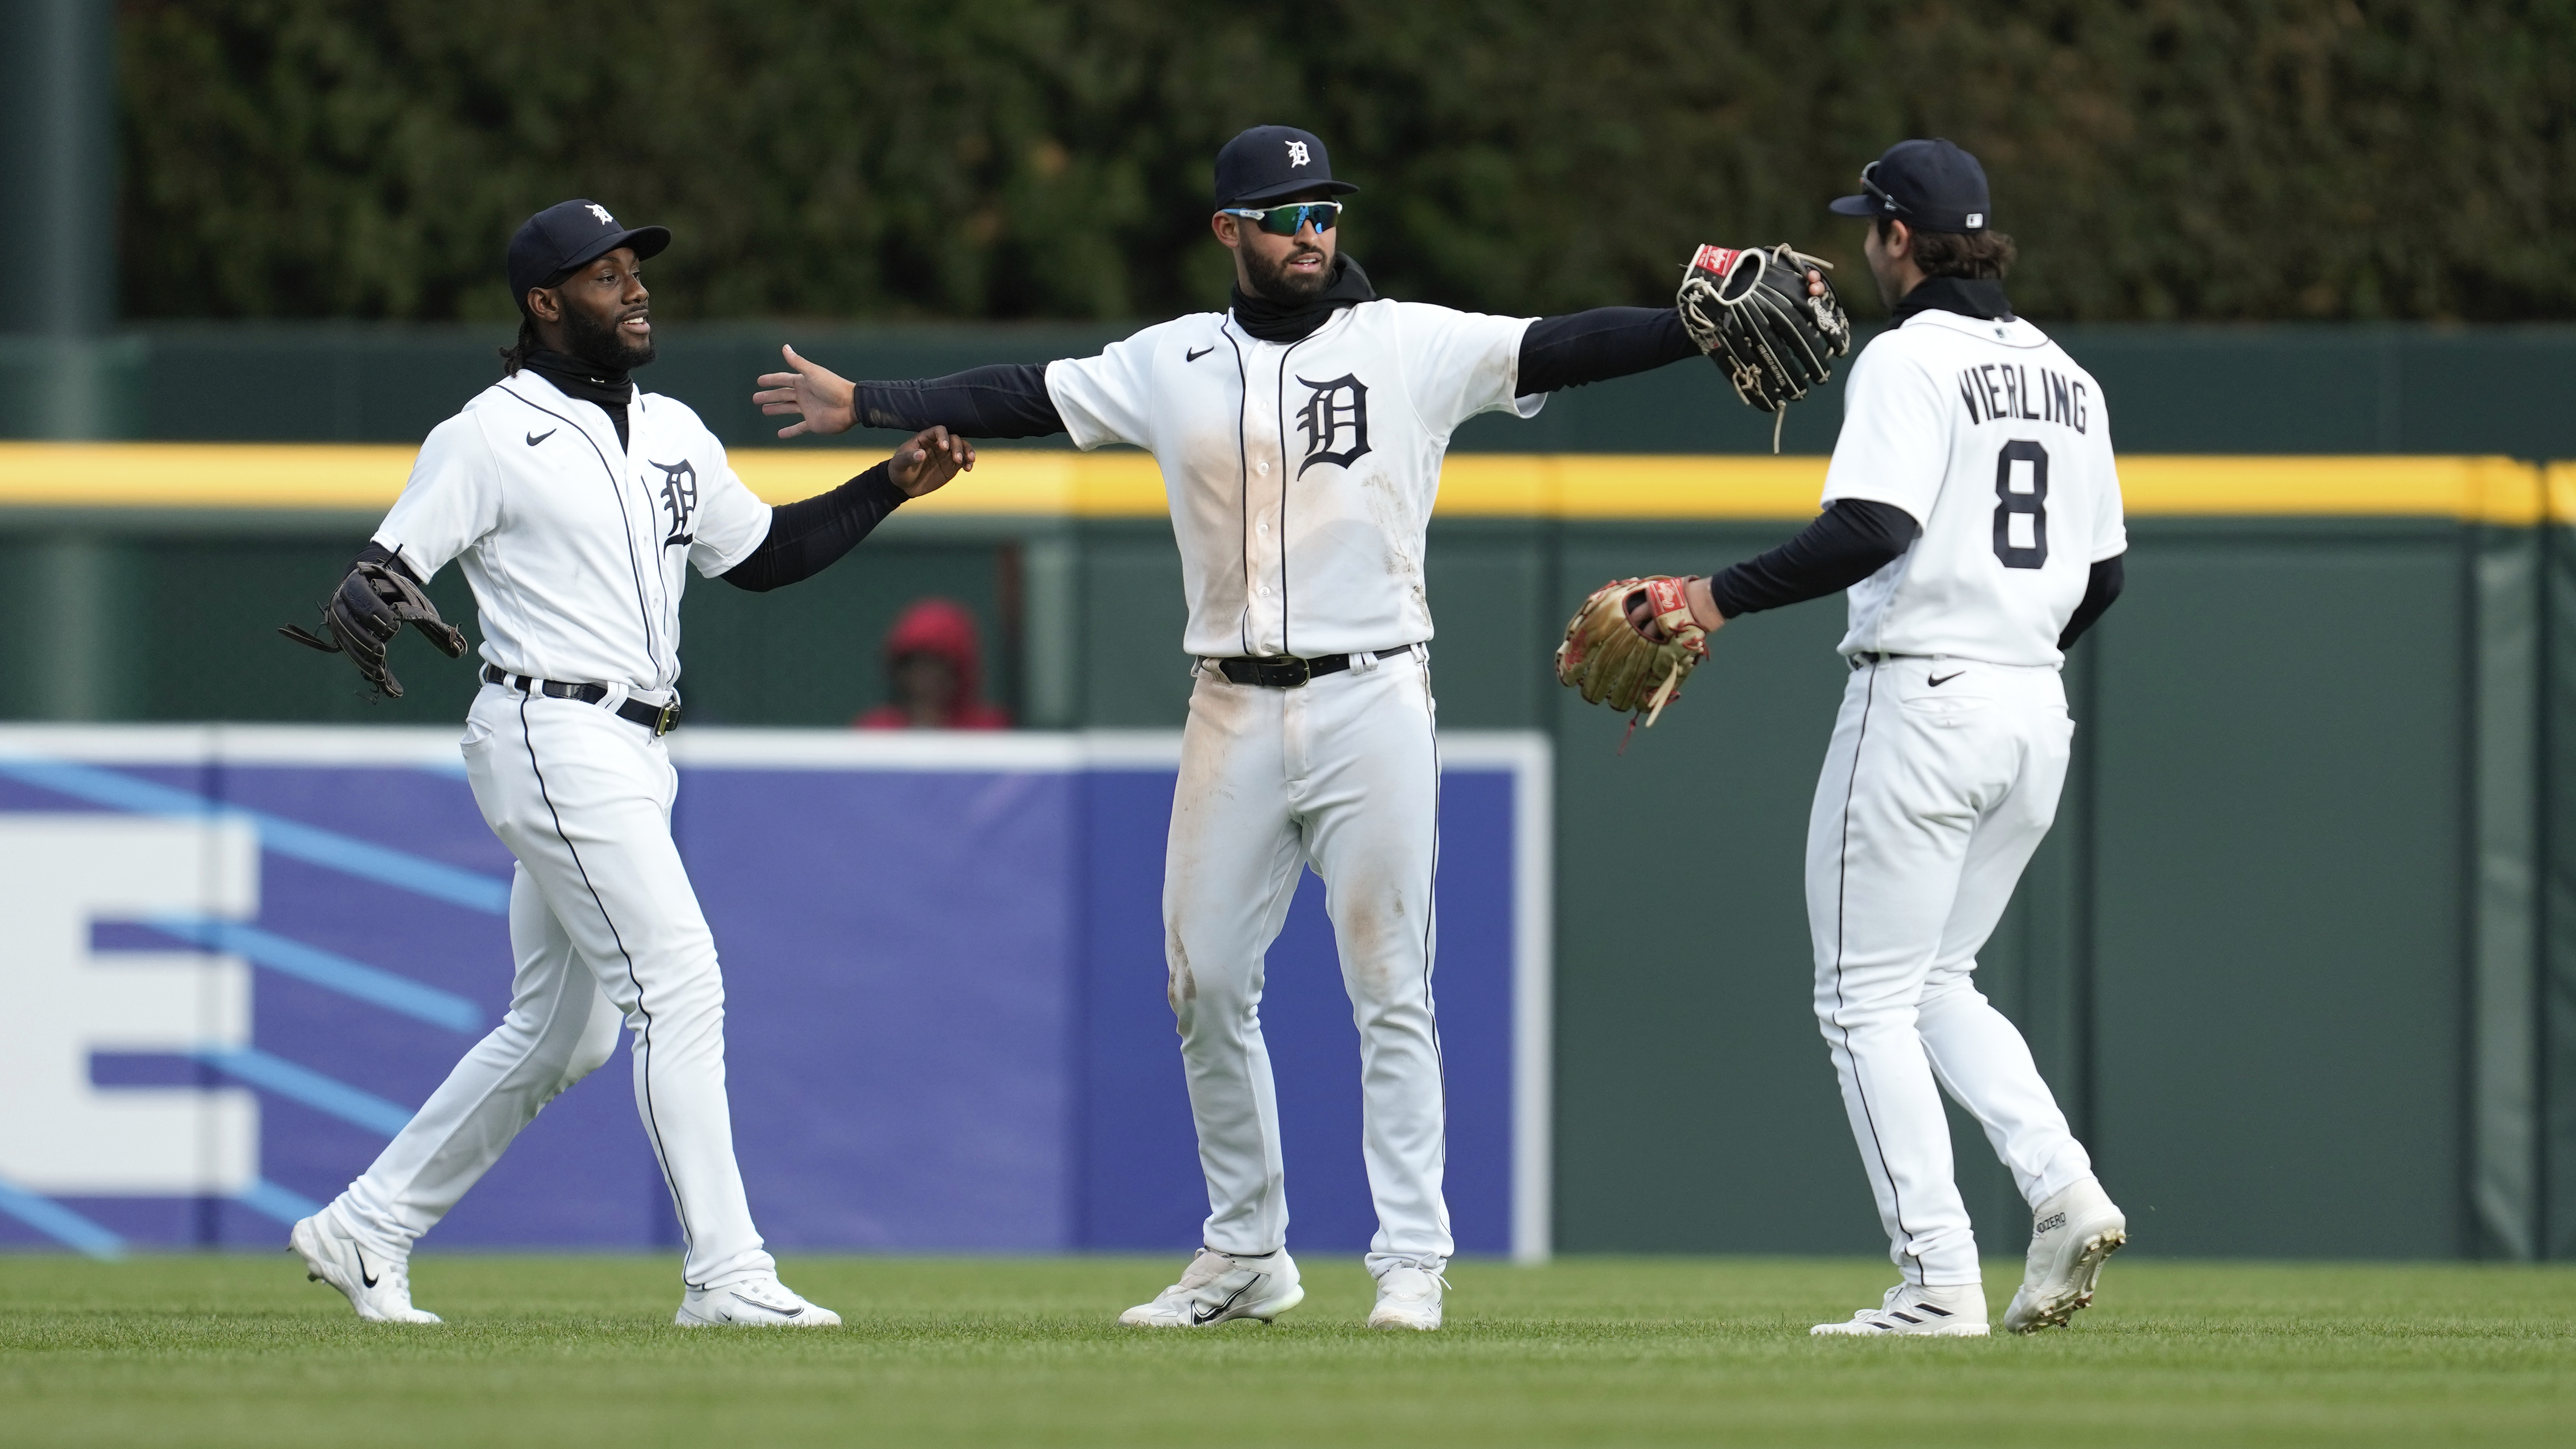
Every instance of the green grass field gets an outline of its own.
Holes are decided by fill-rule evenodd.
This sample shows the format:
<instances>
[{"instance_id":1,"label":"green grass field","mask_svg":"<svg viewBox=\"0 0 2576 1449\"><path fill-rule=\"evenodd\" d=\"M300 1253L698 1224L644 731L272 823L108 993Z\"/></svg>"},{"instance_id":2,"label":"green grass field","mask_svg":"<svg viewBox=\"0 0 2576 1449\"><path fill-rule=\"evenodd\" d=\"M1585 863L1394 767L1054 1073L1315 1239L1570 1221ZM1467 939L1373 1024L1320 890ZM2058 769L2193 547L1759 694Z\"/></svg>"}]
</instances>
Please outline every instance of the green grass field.
<instances>
[{"instance_id":1,"label":"green grass field","mask_svg":"<svg viewBox=\"0 0 2576 1449\"><path fill-rule=\"evenodd\" d=\"M1160 1333L1118 1329L1113 1313L1166 1283L1178 1260L792 1258L788 1281L849 1319L839 1332L680 1331L668 1325L678 1292L671 1261L623 1257L425 1256L415 1264L416 1299L449 1320L435 1329L364 1325L283 1255L145 1257L121 1263L0 1255L0 1442L9 1445L498 1445L1109 1444L1632 1445L2564 1444L2576 1441L2576 1270L2445 1265L2234 1265L2117 1260L2077 1327L2024 1340L1811 1340L1807 1324L1870 1303L1890 1278L1883 1264L1840 1260L1576 1259L1533 1270L1472 1261L1453 1266L1448 1331L1400 1336L1361 1329L1370 1284L1355 1262L1307 1261L1308 1302L1277 1325Z\"/></svg>"}]
</instances>

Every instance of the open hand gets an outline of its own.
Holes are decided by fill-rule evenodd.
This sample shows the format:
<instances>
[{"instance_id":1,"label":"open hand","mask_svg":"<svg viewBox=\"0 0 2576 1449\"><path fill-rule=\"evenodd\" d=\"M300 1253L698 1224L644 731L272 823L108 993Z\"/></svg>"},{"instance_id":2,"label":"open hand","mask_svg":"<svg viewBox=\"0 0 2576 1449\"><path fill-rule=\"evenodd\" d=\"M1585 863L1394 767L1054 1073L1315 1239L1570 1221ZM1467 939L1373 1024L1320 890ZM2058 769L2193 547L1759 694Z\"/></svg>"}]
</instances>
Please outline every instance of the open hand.
<instances>
[{"instance_id":1,"label":"open hand","mask_svg":"<svg viewBox=\"0 0 2576 1449\"><path fill-rule=\"evenodd\" d=\"M938 489L962 471L972 471L976 454L971 442L951 434L944 426L934 426L916 434L892 454L889 470L892 482L909 497L917 498Z\"/></svg>"},{"instance_id":2,"label":"open hand","mask_svg":"<svg viewBox=\"0 0 2576 1449\"><path fill-rule=\"evenodd\" d=\"M782 353L792 371L763 374L757 380L762 389L752 398L765 415L801 414L803 420L778 430L781 439L804 435L831 435L846 431L856 423L853 384L829 370L802 358L789 346L782 346Z\"/></svg>"}]
</instances>

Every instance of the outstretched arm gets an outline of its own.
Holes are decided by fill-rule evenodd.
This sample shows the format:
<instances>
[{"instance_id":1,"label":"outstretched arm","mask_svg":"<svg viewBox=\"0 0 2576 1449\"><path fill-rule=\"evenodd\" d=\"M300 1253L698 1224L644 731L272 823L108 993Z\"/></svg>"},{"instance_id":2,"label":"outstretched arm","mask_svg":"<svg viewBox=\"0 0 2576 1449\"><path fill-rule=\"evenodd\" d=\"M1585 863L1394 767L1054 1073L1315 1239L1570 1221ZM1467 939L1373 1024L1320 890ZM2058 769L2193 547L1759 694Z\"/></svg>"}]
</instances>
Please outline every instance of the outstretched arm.
<instances>
[{"instance_id":1,"label":"outstretched arm","mask_svg":"<svg viewBox=\"0 0 2576 1449\"><path fill-rule=\"evenodd\" d=\"M938 379L889 382L851 382L782 346L790 371L760 375L754 400L768 416L801 414L800 421L779 429L779 437L838 434L854 426L912 429L940 427L989 438L1035 437L1066 430L1047 389L1043 364L1005 364L976 368Z\"/></svg>"},{"instance_id":2,"label":"outstretched arm","mask_svg":"<svg viewBox=\"0 0 2576 1449\"><path fill-rule=\"evenodd\" d=\"M1607 307L1534 320L1522 337L1515 388L1519 396L1532 396L1645 371L1700 355L1673 308Z\"/></svg>"},{"instance_id":3,"label":"outstretched arm","mask_svg":"<svg viewBox=\"0 0 2576 1449\"><path fill-rule=\"evenodd\" d=\"M887 459L830 492L773 509L768 533L756 549L719 577L748 591L764 592L813 576L848 553L903 502L935 490L961 471L971 470L976 457L971 444L937 427L915 435Z\"/></svg>"},{"instance_id":4,"label":"outstretched arm","mask_svg":"<svg viewBox=\"0 0 2576 1449\"><path fill-rule=\"evenodd\" d=\"M1789 541L1757 557L1732 566L1713 577L1690 579L1684 593L1695 623L1713 633L1733 617L1837 593L1870 576L1904 553L1921 530L1916 520L1904 510L1875 500L1838 499ZM1631 620L1646 631L1649 619L1631 610Z\"/></svg>"},{"instance_id":5,"label":"outstretched arm","mask_svg":"<svg viewBox=\"0 0 2576 1449\"><path fill-rule=\"evenodd\" d=\"M1516 385L1518 396L1531 396L1638 373L1700 355L1701 350L1685 328L1675 307L1606 307L1534 320L1522 337ZM1825 289L1820 272L1808 272L1810 295L1821 295Z\"/></svg>"}]
</instances>

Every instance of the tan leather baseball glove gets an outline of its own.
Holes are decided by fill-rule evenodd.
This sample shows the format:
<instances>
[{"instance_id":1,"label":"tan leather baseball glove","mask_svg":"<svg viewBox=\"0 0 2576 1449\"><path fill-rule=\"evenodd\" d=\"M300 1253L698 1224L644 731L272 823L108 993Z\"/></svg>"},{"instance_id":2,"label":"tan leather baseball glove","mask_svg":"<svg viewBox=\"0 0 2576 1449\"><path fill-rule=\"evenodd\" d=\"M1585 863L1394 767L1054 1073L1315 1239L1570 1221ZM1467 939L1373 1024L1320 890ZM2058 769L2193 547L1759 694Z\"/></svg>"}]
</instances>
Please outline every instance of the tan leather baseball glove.
<instances>
[{"instance_id":1,"label":"tan leather baseball glove","mask_svg":"<svg viewBox=\"0 0 2576 1449\"><path fill-rule=\"evenodd\" d=\"M1648 728L1675 697L1691 670L1707 657L1706 633L1694 620L1684 595L1688 578L1668 576L1619 579L1594 592L1575 613L1555 656L1559 683L1578 689L1587 702L1634 714L1642 711ZM1630 623L1629 610L1641 594L1650 608L1654 627L1664 635L1659 642Z\"/></svg>"}]
</instances>

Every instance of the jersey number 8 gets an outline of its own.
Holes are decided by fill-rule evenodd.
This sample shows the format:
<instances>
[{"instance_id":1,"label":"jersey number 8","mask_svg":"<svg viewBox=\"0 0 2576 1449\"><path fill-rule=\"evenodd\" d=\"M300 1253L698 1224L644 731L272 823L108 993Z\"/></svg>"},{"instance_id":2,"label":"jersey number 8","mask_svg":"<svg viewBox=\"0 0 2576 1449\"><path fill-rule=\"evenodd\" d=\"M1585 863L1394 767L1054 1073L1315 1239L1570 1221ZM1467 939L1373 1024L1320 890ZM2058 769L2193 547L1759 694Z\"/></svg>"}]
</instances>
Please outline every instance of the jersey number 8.
<instances>
[{"instance_id":1,"label":"jersey number 8","mask_svg":"<svg viewBox=\"0 0 2576 1449\"><path fill-rule=\"evenodd\" d=\"M1999 501L1993 517L1993 550L2006 569L2043 569L2048 555L2046 500L2049 492L2049 459L2045 448L2037 441L2017 440L2006 443L1998 456L1995 488Z\"/></svg>"}]
</instances>

